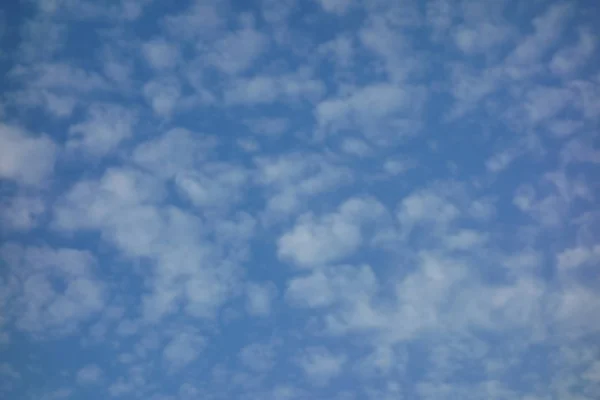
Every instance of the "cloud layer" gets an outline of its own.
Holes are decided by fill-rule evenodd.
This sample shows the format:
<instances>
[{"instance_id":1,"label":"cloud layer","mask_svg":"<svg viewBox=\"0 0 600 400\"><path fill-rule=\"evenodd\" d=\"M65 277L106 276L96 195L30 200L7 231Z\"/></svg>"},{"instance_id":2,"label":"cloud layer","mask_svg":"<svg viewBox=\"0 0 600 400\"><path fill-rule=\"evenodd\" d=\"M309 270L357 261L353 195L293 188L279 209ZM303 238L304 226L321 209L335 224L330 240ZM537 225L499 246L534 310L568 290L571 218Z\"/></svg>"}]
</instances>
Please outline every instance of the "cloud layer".
<instances>
[{"instance_id":1,"label":"cloud layer","mask_svg":"<svg viewBox=\"0 0 600 400\"><path fill-rule=\"evenodd\" d=\"M2 12L0 65L7 71L0 104L0 393L2 399L150 399L154 400L251 399L596 399L600 389L600 214L598 210L600 79L596 10L582 2L457 1L259 0L248 2L197 0L170 3L157 0L63 1L26 0Z\"/></svg>"}]
</instances>

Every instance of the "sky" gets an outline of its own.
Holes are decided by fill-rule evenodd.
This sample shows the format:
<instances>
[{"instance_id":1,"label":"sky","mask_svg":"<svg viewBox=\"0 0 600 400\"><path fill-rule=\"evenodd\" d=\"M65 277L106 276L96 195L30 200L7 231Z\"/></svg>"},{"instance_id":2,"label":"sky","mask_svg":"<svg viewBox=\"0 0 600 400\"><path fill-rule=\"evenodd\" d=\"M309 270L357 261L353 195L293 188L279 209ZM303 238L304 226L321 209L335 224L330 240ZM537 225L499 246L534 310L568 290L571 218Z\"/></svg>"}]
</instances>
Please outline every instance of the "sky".
<instances>
[{"instance_id":1,"label":"sky","mask_svg":"<svg viewBox=\"0 0 600 400\"><path fill-rule=\"evenodd\" d=\"M595 400L600 394L600 141L600 54L598 50L600 9L593 0L535 1L482 0L183 0L14 0L0 5L0 398L8 400L409 400L448 399Z\"/></svg>"}]
</instances>

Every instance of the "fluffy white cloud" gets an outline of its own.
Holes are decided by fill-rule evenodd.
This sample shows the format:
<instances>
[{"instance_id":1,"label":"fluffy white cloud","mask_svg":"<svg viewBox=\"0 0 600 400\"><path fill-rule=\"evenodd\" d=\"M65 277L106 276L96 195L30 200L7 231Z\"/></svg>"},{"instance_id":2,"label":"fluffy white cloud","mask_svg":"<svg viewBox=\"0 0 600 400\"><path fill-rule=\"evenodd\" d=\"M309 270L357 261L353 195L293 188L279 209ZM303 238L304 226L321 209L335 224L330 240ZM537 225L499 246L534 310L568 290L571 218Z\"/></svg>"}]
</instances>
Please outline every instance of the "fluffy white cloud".
<instances>
[{"instance_id":1,"label":"fluffy white cloud","mask_svg":"<svg viewBox=\"0 0 600 400\"><path fill-rule=\"evenodd\" d=\"M237 74L243 72L250 67L265 49L268 43L268 38L250 26L248 26L236 32L229 33L218 40L214 45L214 49L208 53L206 60L224 73L231 74Z\"/></svg>"},{"instance_id":2,"label":"fluffy white cloud","mask_svg":"<svg viewBox=\"0 0 600 400\"><path fill-rule=\"evenodd\" d=\"M291 231L285 233L278 239L278 254L280 258L290 260L300 266L307 267L317 266L340 260L352 254L362 245L363 239L361 231L361 225L373 219L381 216L383 212L381 205L376 200L356 198L348 200L340 206L338 212L318 218L311 214L306 214L300 217Z\"/></svg>"},{"instance_id":3,"label":"fluffy white cloud","mask_svg":"<svg viewBox=\"0 0 600 400\"><path fill-rule=\"evenodd\" d=\"M201 172L192 173L190 172L177 174L175 178L175 184L185 197L189 199L191 203L198 207L218 207L228 205L243 197L244 189L247 179L247 172L243 169L232 165L222 164L208 164L203 167Z\"/></svg>"},{"instance_id":4,"label":"fluffy white cloud","mask_svg":"<svg viewBox=\"0 0 600 400\"><path fill-rule=\"evenodd\" d=\"M77 382L81 385L92 385L100 383L103 373L102 369L98 365L90 364L92 365L87 365L80 369L77 373Z\"/></svg>"},{"instance_id":5,"label":"fluffy white cloud","mask_svg":"<svg viewBox=\"0 0 600 400\"><path fill-rule=\"evenodd\" d=\"M370 266L351 266L341 265L329 267L323 270L317 270L306 276L296 277L289 282L285 297L293 306L314 308L325 307L335 304L361 302L375 294L378 288L378 282Z\"/></svg>"},{"instance_id":6,"label":"fluffy white cloud","mask_svg":"<svg viewBox=\"0 0 600 400\"><path fill-rule=\"evenodd\" d=\"M306 376L313 384L320 385L326 384L342 372L346 359L343 355L338 355L329 351L324 348L308 348L298 359L298 363Z\"/></svg>"},{"instance_id":7,"label":"fluffy white cloud","mask_svg":"<svg viewBox=\"0 0 600 400\"><path fill-rule=\"evenodd\" d=\"M600 113L600 75L594 62L598 29L588 6L562 1L520 3L437 0L369 1L319 0L307 5L295 0L262 0L252 5L205 0L166 5L149 0L115 0L109 5L91 0L30 0L28 17L20 20L7 10L8 37L17 32L22 42L2 54L12 61L0 100L0 174L1 184L0 309L0 377L0 398L61 399L99 397L181 400L204 398L285 399L511 398L591 400L600 389L598 375L600 298L596 271L600 256L594 172L600 162L595 135ZM27 349L27 356L1 348Z\"/></svg>"},{"instance_id":8,"label":"fluffy white cloud","mask_svg":"<svg viewBox=\"0 0 600 400\"><path fill-rule=\"evenodd\" d=\"M592 248L585 247L583 246L567 249L558 254L557 259L558 268L567 270L575 268L592 261L595 262L600 260L600 245L597 245Z\"/></svg>"},{"instance_id":9,"label":"fluffy white cloud","mask_svg":"<svg viewBox=\"0 0 600 400\"><path fill-rule=\"evenodd\" d=\"M193 333L182 332L175 335L163 349L163 357L170 367L175 369L184 367L194 361L199 355L205 345L205 341L203 337Z\"/></svg>"},{"instance_id":10,"label":"fluffy white cloud","mask_svg":"<svg viewBox=\"0 0 600 400\"><path fill-rule=\"evenodd\" d=\"M272 304L276 291L272 284L254 284L247 284L247 310L251 315L260 316L268 316L271 312Z\"/></svg>"},{"instance_id":11,"label":"fluffy white cloud","mask_svg":"<svg viewBox=\"0 0 600 400\"><path fill-rule=\"evenodd\" d=\"M416 133L416 126L410 123L420 112L424 92L419 88L407 86L399 86L383 83L379 83L357 89L349 94L323 100L317 106L315 113L319 128L325 133L342 131L359 127L368 135L385 142L389 140L387 131L394 131L394 136L401 136L412 135Z\"/></svg>"},{"instance_id":12,"label":"fluffy white cloud","mask_svg":"<svg viewBox=\"0 0 600 400\"><path fill-rule=\"evenodd\" d=\"M67 147L75 151L82 151L95 156L103 156L117 148L121 142L132 136L132 130L135 125L137 118L135 111L130 110L123 107L111 104L92 104L88 110L88 115L85 121L72 125L69 129L69 133L71 137L67 143Z\"/></svg>"},{"instance_id":13,"label":"fluffy white cloud","mask_svg":"<svg viewBox=\"0 0 600 400\"><path fill-rule=\"evenodd\" d=\"M73 332L79 324L104 308L105 289L103 284L95 275L96 260L90 252L71 249L54 249L46 247L25 247L12 243L6 243L0 249L0 256L8 268L8 277L4 289L12 293L12 309L14 314L9 317L16 319L16 325L22 329L37 334L60 334Z\"/></svg>"},{"instance_id":14,"label":"fluffy white cloud","mask_svg":"<svg viewBox=\"0 0 600 400\"><path fill-rule=\"evenodd\" d=\"M151 67L159 70L163 70L173 68L178 62L180 55L178 47L174 44L170 43L163 39L154 39L143 44L141 49L146 60Z\"/></svg>"},{"instance_id":15,"label":"fluffy white cloud","mask_svg":"<svg viewBox=\"0 0 600 400\"><path fill-rule=\"evenodd\" d=\"M569 75L576 71L579 67L580 69L592 55L596 47L597 38L589 30L582 28L579 32L578 42L574 46L561 49L552 58L550 65L552 72L558 75Z\"/></svg>"},{"instance_id":16,"label":"fluffy white cloud","mask_svg":"<svg viewBox=\"0 0 600 400\"><path fill-rule=\"evenodd\" d=\"M46 206L43 200L37 197L22 196L9 199L2 203L2 208L0 211L0 219L3 225L6 230L27 231L35 227L43 214L45 213Z\"/></svg>"},{"instance_id":17,"label":"fluffy white cloud","mask_svg":"<svg viewBox=\"0 0 600 400\"><path fill-rule=\"evenodd\" d=\"M307 101L316 101L321 97L324 91L324 86L322 82L301 71L300 73L296 73L276 76L257 76L250 78L244 78L233 81L231 86L224 91L224 99L227 104L234 105L257 105L274 103L279 100L289 102L294 102L302 100Z\"/></svg>"},{"instance_id":18,"label":"fluffy white cloud","mask_svg":"<svg viewBox=\"0 0 600 400\"><path fill-rule=\"evenodd\" d=\"M344 14L352 4L352 0L319 0L320 5L325 11L337 14Z\"/></svg>"},{"instance_id":19,"label":"fluffy white cloud","mask_svg":"<svg viewBox=\"0 0 600 400\"><path fill-rule=\"evenodd\" d=\"M179 172L185 172L197 168L201 162L211 158L211 153L214 149L216 142L213 137L181 128L175 128L170 130L158 137L147 141L137 146L132 155L132 158L135 163L151 171L158 176L168 178Z\"/></svg>"},{"instance_id":20,"label":"fluffy white cloud","mask_svg":"<svg viewBox=\"0 0 600 400\"><path fill-rule=\"evenodd\" d=\"M20 184L31 185L40 185L45 183L44 181L52 175L58 151L56 144L48 137L43 135L37 137L30 134L18 127L0 124L0 178L5 179L13 180Z\"/></svg>"},{"instance_id":21,"label":"fluffy white cloud","mask_svg":"<svg viewBox=\"0 0 600 400\"><path fill-rule=\"evenodd\" d=\"M267 187L269 197L266 207L266 215L271 218L283 215L287 215L299 209L303 203L317 195L334 191L339 187L349 184L353 179L351 172L348 168L331 161L324 157L313 154L292 153L288 155L282 155L275 157L262 157L256 159L257 169L257 178L260 184Z\"/></svg>"},{"instance_id":22,"label":"fluffy white cloud","mask_svg":"<svg viewBox=\"0 0 600 400\"><path fill-rule=\"evenodd\" d=\"M147 101L156 115L162 117L169 118L174 111L181 96L181 89L179 81L175 78L171 77L166 77L150 81L144 85L143 93Z\"/></svg>"}]
</instances>

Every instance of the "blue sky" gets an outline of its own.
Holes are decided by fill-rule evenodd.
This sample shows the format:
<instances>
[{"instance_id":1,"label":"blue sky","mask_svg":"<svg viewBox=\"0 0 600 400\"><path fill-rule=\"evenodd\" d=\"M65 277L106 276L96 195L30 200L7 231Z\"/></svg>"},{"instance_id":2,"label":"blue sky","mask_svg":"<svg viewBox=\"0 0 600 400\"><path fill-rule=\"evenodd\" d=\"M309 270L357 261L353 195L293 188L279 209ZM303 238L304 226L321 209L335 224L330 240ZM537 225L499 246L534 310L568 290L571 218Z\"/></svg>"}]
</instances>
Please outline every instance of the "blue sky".
<instances>
[{"instance_id":1,"label":"blue sky","mask_svg":"<svg viewBox=\"0 0 600 400\"><path fill-rule=\"evenodd\" d=\"M600 216L598 209L600 77L598 42L599 9L594 1L300 0L223 1L93 0L20 0L1 6L0 190L0 398L9 400L126 399L162 400L423 399L597 399L600 392Z\"/></svg>"}]
</instances>

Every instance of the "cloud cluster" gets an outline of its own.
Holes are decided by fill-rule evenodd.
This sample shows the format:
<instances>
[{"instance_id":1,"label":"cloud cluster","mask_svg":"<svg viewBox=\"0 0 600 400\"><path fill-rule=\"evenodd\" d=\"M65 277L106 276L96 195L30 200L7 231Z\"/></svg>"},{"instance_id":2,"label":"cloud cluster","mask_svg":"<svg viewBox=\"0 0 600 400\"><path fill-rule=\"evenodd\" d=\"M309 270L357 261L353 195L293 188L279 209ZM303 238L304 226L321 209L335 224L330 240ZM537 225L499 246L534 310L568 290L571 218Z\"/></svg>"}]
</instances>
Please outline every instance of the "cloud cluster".
<instances>
[{"instance_id":1,"label":"cloud cluster","mask_svg":"<svg viewBox=\"0 0 600 400\"><path fill-rule=\"evenodd\" d=\"M202 399L528 399L595 399L600 391L600 280L600 240L597 178L600 159L596 135L600 114L600 80L597 25L591 6L576 2L457 1L259 0L248 2L197 0L170 3L145 0L116 0L108 4L87 0L31 0L3 12L0 62L7 71L0 102L0 398L197 400Z\"/></svg>"}]
</instances>

